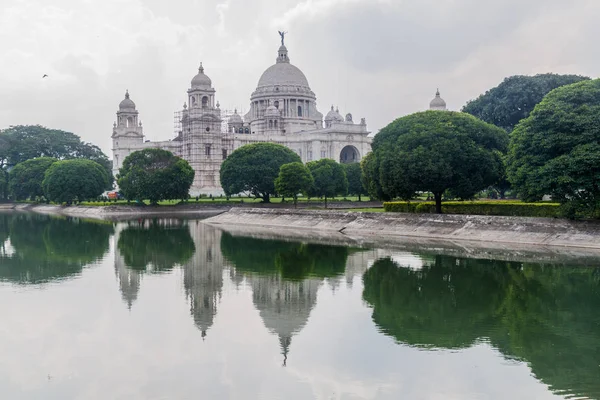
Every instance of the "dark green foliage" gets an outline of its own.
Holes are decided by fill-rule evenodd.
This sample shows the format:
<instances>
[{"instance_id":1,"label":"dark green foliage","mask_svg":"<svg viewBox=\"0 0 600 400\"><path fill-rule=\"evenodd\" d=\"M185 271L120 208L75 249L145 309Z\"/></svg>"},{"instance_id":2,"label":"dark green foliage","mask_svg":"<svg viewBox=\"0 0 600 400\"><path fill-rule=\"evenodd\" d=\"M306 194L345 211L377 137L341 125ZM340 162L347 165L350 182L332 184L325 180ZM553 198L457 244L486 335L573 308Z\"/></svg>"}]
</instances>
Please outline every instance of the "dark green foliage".
<instances>
[{"instance_id":1,"label":"dark green foliage","mask_svg":"<svg viewBox=\"0 0 600 400\"><path fill-rule=\"evenodd\" d=\"M400 265L387 258L379 260L363 275L364 288L363 297L373 308L373 320L383 332L401 343L416 347L442 349L463 349L484 340L500 351L507 358L525 362L536 377L556 392L571 398L598 398L600 391L598 383L598 370L600 327L600 277L598 268L543 265L501 261L466 259L444 256L425 256L421 267L416 269Z\"/></svg>"},{"instance_id":2,"label":"dark green foliage","mask_svg":"<svg viewBox=\"0 0 600 400\"><path fill-rule=\"evenodd\" d=\"M233 151L221 165L220 176L221 185L227 196L245 192L249 193L258 198L262 198L265 203L270 202L270 197L276 194L275 185L275 180L278 176L282 165L301 161L300 157L287 147L272 143L258 143L243 146Z\"/></svg>"},{"instance_id":3,"label":"dark green foliage","mask_svg":"<svg viewBox=\"0 0 600 400\"><path fill-rule=\"evenodd\" d=\"M346 195L348 190L348 182L345 171L341 164L338 163L331 159L319 159L321 160L313 161L306 164L314 180L314 182L310 192L310 197L323 197L325 201L325 205L327 208L327 197L331 198L340 195Z\"/></svg>"},{"instance_id":4,"label":"dark green foliage","mask_svg":"<svg viewBox=\"0 0 600 400\"><path fill-rule=\"evenodd\" d=\"M37 215L18 214L0 216L0 237L10 238L10 242L14 249L14 255L0 257L0 279L20 284L38 284L50 281L67 278L81 273L83 267L102 258L109 251L109 238L114 231L112 223L103 221L84 221L80 219L68 219Z\"/></svg>"},{"instance_id":5,"label":"dark green foliage","mask_svg":"<svg viewBox=\"0 0 600 400\"><path fill-rule=\"evenodd\" d=\"M140 201L147 200L154 204L162 200L188 199L189 195L189 190L193 182L195 173L187 161L180 158L165 150L159 149L146 149L134 152L124 159L123 165L118 174L118 185L124 195L127 199Z\"/></svg>"},{"instance_id":6,"label":"dark green foliage","mask_svg":"<svg viewBox=\"0 0 600 400\"><path fill-rule=\"evenodd\" d=\"M556 203L533 203L511 202L491 201L487 202L480 201L476 202L444 202L442 206L442 212L450 214L485 215L508 216L539 217L558 217L560 214L560 205ZM384 208L386 212L423 213L436 213L435 202L403 202L384 202Z\"/></svg>"},{"instance_id":7,"label":"dark green foliage","mask_svg":"<svg viewBox=\"0 0 600 400\"><path fill-rule=\"evenodd\" d=\"M314 182L312 175L306 166L300 162L295 162L293 163L285 164L281 166L279 174L275 181L275 188L278 194L287 197L292 197L294 201L294 205L297 206L297 202L298 192L307 195Z\"/></svg>"},{"instance_id":8,"label":"dark green foliage","mask_svg":"<svg viewBox=\"0 0 600 400\"><path fill-rule=\"evenodd\" d=\"M396 120L381 130L373 140L373 158L379 167L370 166L362 171L369 176L366 181L375 182L378 178L382 190L388 198L412 199L418 190L432 192L436 201L437 212L441 212L442 195L447 191L451 196L461 199L470 199L478 192L497 182L502 176L504 170L501 152L505 152L509 137L503 130L479 120L468 114L442 111L427 111L410 115Z\"/></svg>"},{"instance_id":9,"label":"dark green foliage","mask_svg":"<svg viewBox=\"0 0 600 400\"><path fill-rule=\"evenodd\" d=\"M75 159L54 162L46 171L45 176L42 184L44 192L44 196L49 200L58 203L65 203L70 204L74 201L83 201L97 198L106 188L109 177L104 168L96 162L83 159Z\"/></svg>"},{"instance_id":10,"label":"dark green foliage","mask_svg":"<svg viewBox=\"0 0 600 400\"><path fill-rule=\"evenodd\" d=\"M170 270L176 265L181 265L189 261L194 254L196 249L188 227L184 224L175 226L162 225L159 219L150 221L133 222L120 233L117 246L126 266L132 269L150 272L160 272Z\"/></svg>"},{"instance_id":11,"label":"dark green foliage","mask_svg":"<svg viewBox=\"0 0 600 400\"><path fill-rule=\"evenodd\" d=\"M385 201L391 200L391 197L384 192L380 181L379 160L374 152L369 152L361 161L361 180L369 195L373 199L377 199Z\"/></svg>"},{"instance_id":12,"label":"dark green foliage","mask_svg":"<svg viewBox=\"0 0 600 400\"><path fill-rule=\"evenodd\" d=\"M231 235L223 232L221 239L221 248L224 256L233 263L237 271L255 273L265 275L280 274L283 279L300 280L313 276L324 278L338 276L344 272L349 252L348 247L308 244L276 240L258 239Z\"/></svg>"},{"instance_id":13,"label":"dark green foliage","mask_svg":"<svg viewBox=\"0 0 600 400\"><path fill-rule=\"evenodd\" d=\"M347 164L342 164L345 171L348 182L348 194L351 195L358 196L358 200L361 201L361 195L369 195L363 183L361 165L360 163L349 163Z\"/></svg>"},{"instance_id":14,"label":"dark green foliage","mask_svg":"<svg viewBox=\"0 0 600 400\"><path fill-rule=\"evenodd\" d=\"M112 172L112 163L104 153L95 145L81 141L80 137L72 133L60 130L50 129L38 125L28 126L18 125L0 131L0 168L9 167L34 158L47 157L58 159L88 159L96 162L104 168L109 179L104 191L111 189L113 181Z\"/></svg>"},{"instance_id":15,"label":"dark green foliage","mask_svg":"<svg viewBox=\"0 0 600 400\"><path fill-rule=\"evenodd\" d=\"M489 90L474 100L470 101L463 107L462 111L471 114L484 121L493 124L510 132L522 119L527 118L536 105L541 102L544 96L554 89L566 85L589 79L583 76L573 75L541 74L533 76L525 76L519 75L508 77L498 86Z\"/></svg>"},{"instance_id":16,"label":"dark green foliage","mask_svg":"<svg viewBox=\"0 0 600 400\"><path fill-rule=\"evenodd\" d=\"M39 157L41 158L30 159L18 164L10 171L9 178L9 190L12 196L16 200L34 199L44 195L42 184L44 179L46 170L54 163L59 160L54 158L46 157Z\"/></svg>"},{"instance_id":17,"label":"dark green foliage","mask_svg":"<svg viewBox=\"0 0 600 400\"><path fill-rule=\"evenodd\" d=\"M518 125L511 134L507 166L508 177L516 191L527 201L538 201L545 195L550 195L572 212L572 216L582 215L600 217L600 80L596 79L558 88L547 95L529 116Z\"/></svg>"}]
</instances>

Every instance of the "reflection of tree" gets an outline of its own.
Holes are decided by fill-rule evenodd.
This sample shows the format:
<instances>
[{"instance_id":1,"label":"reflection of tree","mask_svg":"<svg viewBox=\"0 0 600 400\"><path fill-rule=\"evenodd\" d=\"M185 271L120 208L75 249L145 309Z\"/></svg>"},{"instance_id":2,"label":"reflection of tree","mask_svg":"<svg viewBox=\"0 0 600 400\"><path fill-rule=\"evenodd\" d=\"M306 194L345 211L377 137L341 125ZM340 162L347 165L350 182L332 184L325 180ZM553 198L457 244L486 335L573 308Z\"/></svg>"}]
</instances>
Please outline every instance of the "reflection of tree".
<instances>
[{"instance_id":1,"label":"reflection of tree","mask_svg":"<svg viewBox=\"0 0 600 400\"><path fill-rule=\"evenodd\" d=\"M195 245L190 235L188 226L179 221L174 224L169 224L170 220L144 220L140 222L133 222L120 233L117 247L127 266L135 270L162 271L168 270L177 264L181 265L189 260L195 252Z\"/></svg>"},{"instance_id":2,"label":"reflection of tree","mask_svg":"<svg viewBox=\"0 0 600 400\"><path fill-rule=\"evenodd\" d=\"M7 229L10 236L10 242L14 250L14 254L3 257L0 263L0 278L20 283L40 283L69 276L81 272L82 267L99 259L109 250L109 238L113 231L113 224L99 221L93 222L77 219L65 219L38 215L20 214L7 217L9 220L2 219L0 236L8 237Z\"/></svg>"},{"instance_id":3,"label":"reflection of tree","mask_svg":"<svg viewBox=\"0 0 600 400\"><path fill-rule=\"evenodd\" d=\"M285 279L293 279L300 280L310 276L314 276L323 278L338 276L344 272L349 252L348 247L310 244L235 236L224 232L221 238L221 248L224 256L232 262L239 271L267 274L278 273Z\"/></svg>"},{"instance_id":4,"label":"reflection of tree","mask_svg":"<svg viewBox=\"0 0 600 400\"><path fill-rule=\"evenodd\" d=\"M401 267L389 259L378 260L364 275L364 299L373 306L373 320L384 332L403 343L427 347L460 348L471 345L477 339L486 338L507 357L521 359L530 363L533 373L555 391L596 398L600 396L598 360L600 360L600 280L597 269L558 267L466 259L438 256L433 262L416 271Z\"/></svg>"}]
</instances>

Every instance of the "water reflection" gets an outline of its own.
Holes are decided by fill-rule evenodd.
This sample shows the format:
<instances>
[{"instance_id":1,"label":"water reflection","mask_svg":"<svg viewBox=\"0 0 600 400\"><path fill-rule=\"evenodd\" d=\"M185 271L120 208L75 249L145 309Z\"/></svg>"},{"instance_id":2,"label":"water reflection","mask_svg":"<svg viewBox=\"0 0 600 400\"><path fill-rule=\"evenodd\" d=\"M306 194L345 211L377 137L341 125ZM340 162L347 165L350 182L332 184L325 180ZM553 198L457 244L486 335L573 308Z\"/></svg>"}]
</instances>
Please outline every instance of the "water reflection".
<instances>
[{"instance_id":1,"label":"water reflection","mask_svg":"<svg viewBox=\"0 0 600 400\"><path fill-rule=\"evenodd\" d=\"M0 238L2 245L2 253L0 257L0 279L21 284L38 284L69 277L80 273L83 267L100 259L108 252L110 235L115 231L111 222L90 221L74 218L60 218L41 215L19 214L0 214Z\"/></svg>"},{"instance_id":2,"label":"water reflection","mask_svg":"<svg viewBox=\"0 0 600 400\"><path fill-rule=\"evenodd\" d=\"M549 385L554 392L596 399L600 396L600 296L600 268L554 268L550 266L436 256L430 260L425 260L420 268L400 265L390 258L380 259L365 273L363 298L373 307L373 320L383 332L395 338L398 342L414 346L432 348L460 349L468 347L480 340L488 341L508 358L526 361L537 378Z\"/></svg>"}]
</instances>

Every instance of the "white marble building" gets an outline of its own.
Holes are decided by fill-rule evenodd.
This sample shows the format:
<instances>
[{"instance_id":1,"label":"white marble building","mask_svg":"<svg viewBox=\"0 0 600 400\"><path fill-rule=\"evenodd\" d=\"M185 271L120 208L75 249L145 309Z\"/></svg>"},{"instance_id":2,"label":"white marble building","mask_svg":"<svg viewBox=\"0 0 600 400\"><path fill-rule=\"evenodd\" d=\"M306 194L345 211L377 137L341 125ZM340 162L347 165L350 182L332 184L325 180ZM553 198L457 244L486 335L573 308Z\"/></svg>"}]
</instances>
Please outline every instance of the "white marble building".
<instances>
[{"instance_id":1,"label":"white marble building","mask_svg":"<svg viewBox=\"0 0 600 400\"><path fill-rule=\"evenodd\" d=\"M224 125L219 103L215 98L216 91L201 65L187 92L187 101L180 112L176 113L178 125L176 136L172 140L157 142L144 141L143 129L136 106L127 93L120 104L112 134L113 146L113 172L116 176L124 160L132 152L147 148L161 148L172 152L188 161L196 173L190 193L195 194L221 194L219 172L222 161L234 150L244 145L259 142L270 142L282 144L296 152L304 162L326 158L330 158L343 163L359 162L371 149L371 141L364 117L356 124L350 113L344 117L333 106L324 118L317 108L316 97L302 71L291 63L282 37L282 42L277 54L276 63L265 70L250 98L250 110L243 117L235 111Z\"/></svg>"}]
</instances>

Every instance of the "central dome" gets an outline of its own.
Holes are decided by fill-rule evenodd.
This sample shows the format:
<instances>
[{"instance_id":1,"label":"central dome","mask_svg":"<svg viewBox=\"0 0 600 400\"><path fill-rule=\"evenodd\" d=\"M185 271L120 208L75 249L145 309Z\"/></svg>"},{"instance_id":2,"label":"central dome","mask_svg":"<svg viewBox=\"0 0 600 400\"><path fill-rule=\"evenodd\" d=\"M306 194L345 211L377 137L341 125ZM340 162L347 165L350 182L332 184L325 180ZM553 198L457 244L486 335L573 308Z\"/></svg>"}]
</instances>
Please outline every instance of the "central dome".
<instances>
[{"instance_id":1,"label":"central dome","mask_svg":"<svg viewBox=\"0 0 600 400\"><path fill-rule=\"evenodd\" d=\"M310 88L307 79L301 70L293 65L288 63L277 63L268 68L262 75L257 86L258 88L270 86L284 85L287 86L299 86L305 88Z\"/></svg>"},{"instance_id":2,"label":"central dome","mask_svg":"<svg viewBox=\"0 0 600 400\"><path fill-rule=\"evenodd\" d=\"M288 56L288 52L286 47L283 44L278 51L278 56L275 64L268 68L262 75L257 86L257 89L276 86L292 86L310 90L308 82L303 72L298 68L290 63Z\"/></svg>"}]
</instances>

